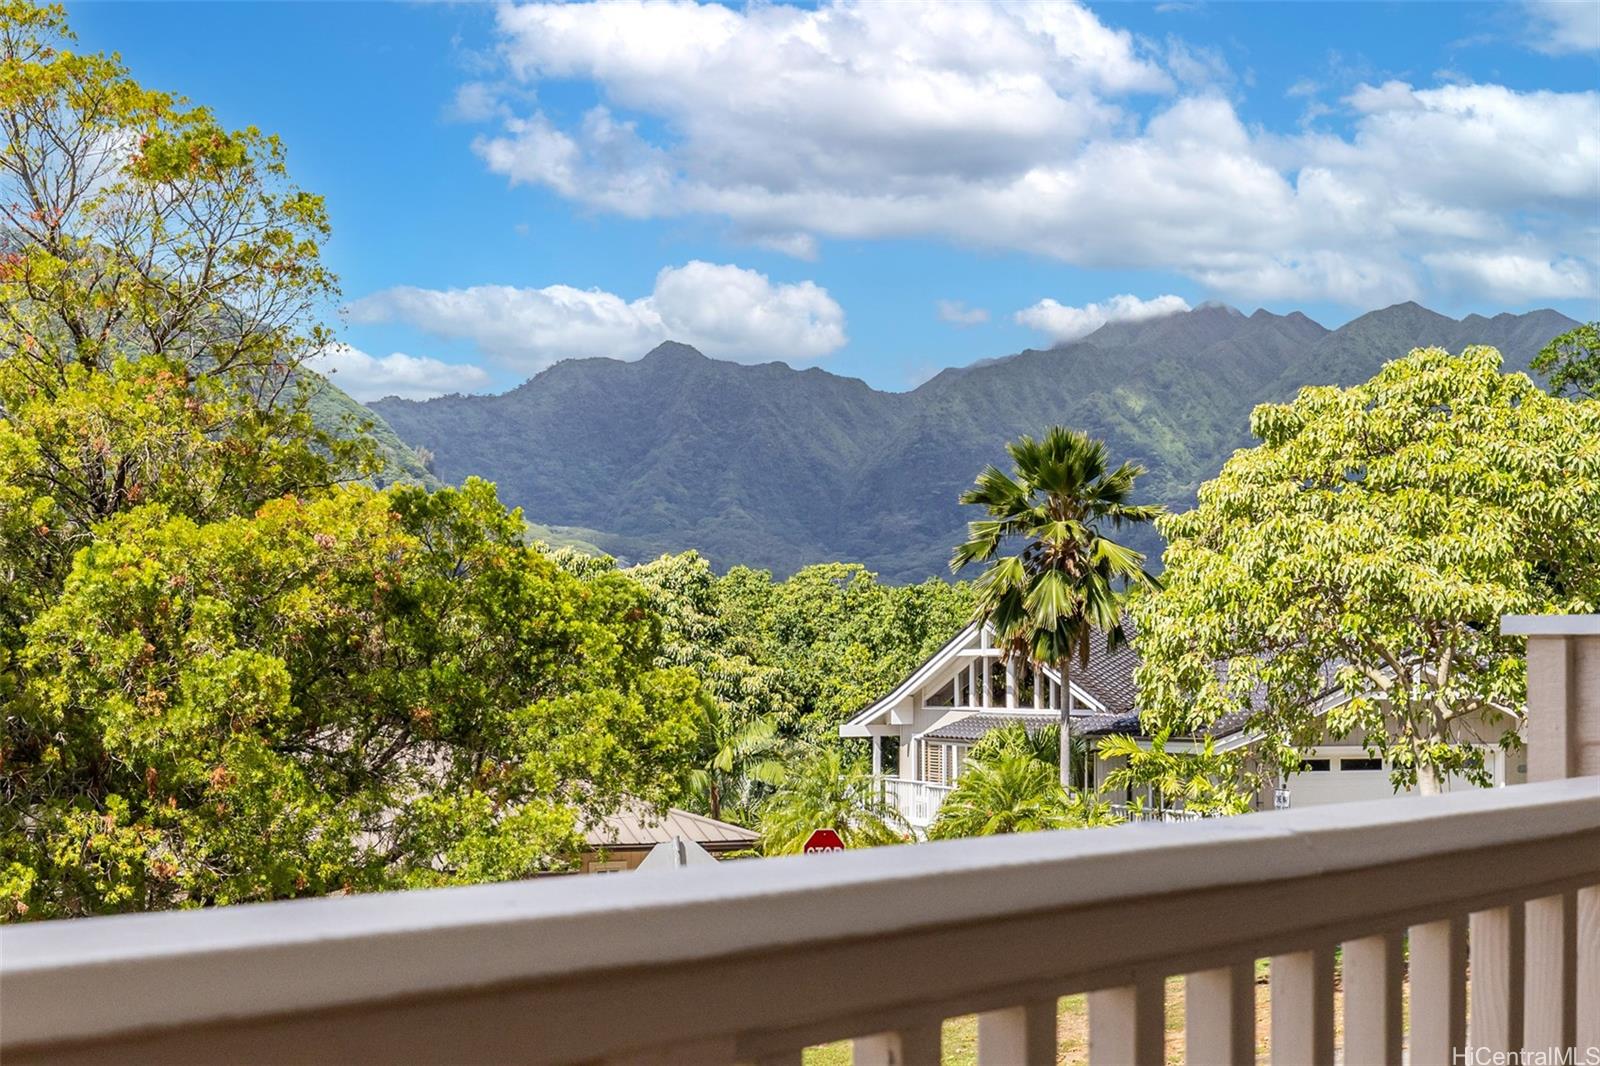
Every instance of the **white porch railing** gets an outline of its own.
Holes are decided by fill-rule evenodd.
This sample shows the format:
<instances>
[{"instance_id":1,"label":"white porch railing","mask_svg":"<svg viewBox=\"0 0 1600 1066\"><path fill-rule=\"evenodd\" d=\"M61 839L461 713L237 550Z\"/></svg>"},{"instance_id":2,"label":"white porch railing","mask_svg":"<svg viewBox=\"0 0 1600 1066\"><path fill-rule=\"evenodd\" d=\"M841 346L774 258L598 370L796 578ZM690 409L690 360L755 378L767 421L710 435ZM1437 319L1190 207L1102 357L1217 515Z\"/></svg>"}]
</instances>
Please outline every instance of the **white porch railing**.
<instances>
[{"instance_id":1,"label":"white porch railing","mask_svg":"<svg viewBox=\"0 0 1600 1066\"><path fill-rule=\"evenodd\" d=\"M877 779L884 801L894 806L910 825L918 829L925 829L932 824L944 799L953 791L953 787L925 782L905 780L890 776L884 776Z\"/></svg>"},{"instance_id":2,"label":"white porch railing","mask_svg":"<svg viewBox=\"0 0 1600 1066\"><path fill-rule=\"evenodd\" d=\"M1190 810L1164 807L1150 807L1122 804L1109 804L1111 812L1123 820L1129 822L1183 822L1196 821L1208 816Z\"/></svg>"},{"instance_id":3,"label":"white porch railing","mask_svg":"<svg viewBox=\"0 0 1600 1066\"><path fill-rule=\"evenodd\" d=\"M1192 1064L1254 1061L1256 960L1270 958L1270 1045L1274 1063L1453 1063L1466 1048L1506 1051L1600 1047L1600 775L1600 756L1600 619L1581 640L1554 634L1531 639L1529 771L1538 783L1493 790L1305 808L1163 829L1144 825L978 839L601 878L573 878L18 926L0 930L0 1056L8 1066L44 1062L251 1062L798 1063L805 1045L854 1037L856 1062L920 1065L938 1061L942 1019L977 1011L980 1064L1047 1063L1056 1057L1056 997L1088 991L1090 1063L1162 1062L1165 978L1185 975L1185 1055ZM1335 1048L1335 996L1343 998L1343 1048ZM1335 950L1342 945L1342 991L1335 992ZM1401 987L1409 972L1409 1025Z\"/></svg>"}]
</instances>

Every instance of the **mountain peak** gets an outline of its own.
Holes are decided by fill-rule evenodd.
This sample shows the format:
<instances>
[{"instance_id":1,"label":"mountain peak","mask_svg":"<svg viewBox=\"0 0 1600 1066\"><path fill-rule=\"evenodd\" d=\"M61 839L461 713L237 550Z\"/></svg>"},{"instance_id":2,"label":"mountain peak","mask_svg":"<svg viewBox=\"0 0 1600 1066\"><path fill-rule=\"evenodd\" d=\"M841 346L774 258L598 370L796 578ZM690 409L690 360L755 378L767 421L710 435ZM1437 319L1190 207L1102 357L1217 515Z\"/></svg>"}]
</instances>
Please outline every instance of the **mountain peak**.
<instances>
[{"instance_id":1,"label":"mountain peak","mask_svg":"<svg viewBox=\"0 0 1600 1066\"><path fill-rule=\"evenodd\" d=\"M679 342L668 340L659 344L643 356L643 360L704 360L709 358L692 346Z\"/></svg>"}]
</instances>

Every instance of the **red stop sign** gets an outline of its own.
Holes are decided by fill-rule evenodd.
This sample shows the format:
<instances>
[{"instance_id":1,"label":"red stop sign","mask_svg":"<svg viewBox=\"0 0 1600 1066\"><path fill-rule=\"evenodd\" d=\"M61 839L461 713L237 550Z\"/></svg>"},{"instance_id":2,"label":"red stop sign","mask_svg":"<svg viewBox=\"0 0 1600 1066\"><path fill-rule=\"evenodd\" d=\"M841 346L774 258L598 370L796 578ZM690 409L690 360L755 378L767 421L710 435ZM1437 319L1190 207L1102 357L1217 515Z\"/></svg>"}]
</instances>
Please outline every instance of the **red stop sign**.
<instances>
[{"instance_id":1,"label":"red stop sign","mask_svg":"<svg viewBox=\"0 0 1600 1066\"><path fill-rule=\"evenodd\" d=\"M845 850L844 844L837 832L832 829L818 829L811 834L803 848L803 852L807 854L817 853L840 852Z\"/></svg>"}]
</instances>

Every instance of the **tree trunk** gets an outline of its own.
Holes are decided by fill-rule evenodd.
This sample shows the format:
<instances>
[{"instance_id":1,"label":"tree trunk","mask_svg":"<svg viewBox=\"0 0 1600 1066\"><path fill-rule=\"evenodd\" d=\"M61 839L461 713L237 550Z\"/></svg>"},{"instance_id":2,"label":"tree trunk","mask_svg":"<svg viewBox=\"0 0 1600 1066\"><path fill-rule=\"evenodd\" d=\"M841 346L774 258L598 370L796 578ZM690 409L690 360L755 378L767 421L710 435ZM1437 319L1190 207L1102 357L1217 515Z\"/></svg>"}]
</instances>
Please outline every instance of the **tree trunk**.
<instances>
[{"instance_id":1,"label":"tree trunk","mask_svg":"<svg viewBox=\"0 0 1600 1066\"><path fill-rule=\"evenodd\" d=\"M1061 787L1067 791L1071 791L1071 731L1070 716L1072 700L1069 672L1069 661L1063 658L1057 665L1061 686L1061 696L1059 742L1060 769L1059 776Z\"/></svg>"},{"instance_id":2,"label":"tree trunk","mask_svg":"<svg viewBox=\"0 0 1600 1066\"><path fill-rule=\"evenodd\" d=\"M1417 767L1417 784L1419 793L1423 795L1439 795L1442 791L1442 783L1436 770L1432 765L1425 763Z\"/></svg>"}]
</instances>

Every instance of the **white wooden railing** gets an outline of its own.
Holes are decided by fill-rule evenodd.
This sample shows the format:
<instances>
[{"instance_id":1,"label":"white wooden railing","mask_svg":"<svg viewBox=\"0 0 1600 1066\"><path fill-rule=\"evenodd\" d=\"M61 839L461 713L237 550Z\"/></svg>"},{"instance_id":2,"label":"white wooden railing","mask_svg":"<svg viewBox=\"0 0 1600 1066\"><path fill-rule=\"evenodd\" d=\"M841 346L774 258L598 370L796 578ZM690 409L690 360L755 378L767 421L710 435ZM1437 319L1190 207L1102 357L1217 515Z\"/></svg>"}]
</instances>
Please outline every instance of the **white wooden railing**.
<instances>
[{"instance_id":1,"label":"white wooden railing","mask_svg":"<svg viewBox=\"0 0 1600 1066\"><path fill-rule=\"evenodd\" d=\"M1207 816L1191 810L1158 806L1144 806L1114 803L1109 805L1112 814L1127 822L1186 822L1199 820Z\"/></svg>"},{"instance_id":2,"label":"white wooden railing","mask_svg":"<svg viewBox=\"0 0 1600 1066\"><path fill-rule=\"evenodd\" d=\"M953 787L925 782L906 780L891 776L884 776L877 779L883 800L897 809L903 818L912 826L918 829L925 829L933 823L945 798L953 791Z\"/></svg>"},{"instance_id":3,"label":"white wooden railing","mask_svg":"<svg viewBox=\"0 0 1600 1066\"><path fill-rule=\"evenodd\" d=\"M563 879L18 926L0 931L0 1057L6 1062L459 1062L798 1063L804 1046L852 1037L857 1063L935 1063L943 1018L977 1012L980 1064L1055 1062L1057 996L1088 992L1090 1062L1153 1064L1163 1061L1165 979L1183 976L1186 1059L1197 1064L1253 1062L1257 959L1270 959L1270 1056L1277 1063L1465 1063L1464 1051L1600 1047L1600 771L1600 618L1530 639L1529 773L1537 783L1500 789L1316 807L1174 826L1131 825L685 868L669 874ZM1335 999L1343 1005L1343 1048L1335 1048ZM1403 1024L1402 975L1409 974L1409 1025ZM1342 992L1335 992L1336 950L1342 947Z\"/></svg>"}]
</instances>

